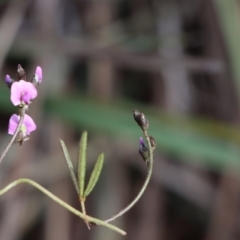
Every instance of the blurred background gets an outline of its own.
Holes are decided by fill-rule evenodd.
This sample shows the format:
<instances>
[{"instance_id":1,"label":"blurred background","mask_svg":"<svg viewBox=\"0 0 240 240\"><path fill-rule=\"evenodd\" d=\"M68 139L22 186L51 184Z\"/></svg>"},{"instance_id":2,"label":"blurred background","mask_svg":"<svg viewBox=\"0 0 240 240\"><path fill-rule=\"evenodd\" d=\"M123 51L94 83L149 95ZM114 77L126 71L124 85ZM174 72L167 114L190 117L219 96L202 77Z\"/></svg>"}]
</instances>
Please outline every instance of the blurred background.
<instances>
[{"instance_id":1,"label":"blurred background","mask_svg":"<svg viewBox=\"0 0 240 240\"><path fill-rule=\"evenodd\" d=\"M143 134L132 118L132 110L136 109L145 113L150 123L150 132L157 142L153 175L149 187L141 199L133 209L113 223L127 231L125 237L102 227L94 227L90 232L83 221L58 205L31 186L21 185L0 197L0 240L7 240L111 240L148 240L240 240L240 116L239 108L240 86L240 2L235 0L4 0L0 4L0 71L2 80L0 86L0 148L4 148L10 137L7 133L8 119L17 110L11 106L8 88L3 84L6 73L15 79L17 64L21 64L30 80L38 64L43 70L43 81L37 98L31 106L29 113L37 124L38 130L31 134L31 139L22 146L13 145L0 167L1 188L22 176L33 179L76 208L81 209L59 143L59 138L64 140L76 165L79 139L83 129L89 132L88 161L88 176L99 153L104 151L106 159L100 180L86 203L87 213L102 219L107 219L124 207L136 196L146 176L147 168L138 153L139 137Z\"/></svg>"}]
</instances>

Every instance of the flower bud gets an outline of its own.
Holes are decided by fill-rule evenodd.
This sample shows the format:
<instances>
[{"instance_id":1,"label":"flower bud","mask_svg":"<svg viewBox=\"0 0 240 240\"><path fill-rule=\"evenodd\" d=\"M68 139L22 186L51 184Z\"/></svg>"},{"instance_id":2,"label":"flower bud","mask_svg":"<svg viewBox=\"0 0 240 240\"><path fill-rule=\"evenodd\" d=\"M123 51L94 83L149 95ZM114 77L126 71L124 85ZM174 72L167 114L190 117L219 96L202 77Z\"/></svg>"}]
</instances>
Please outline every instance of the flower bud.
<instances>
[{"instance_id":1,"label":"flower bud","mask_svg":"<svg viewBox=\"0 0 240 240\"><path fill-rule=\"evenodd\" d=\"M18 64L17 71L17 76L18 80L25 80L26 82L26 75L25 71L20 64Z\"/></svg>"},{"instance_id":2,"label":"flower bud","mask_svg":"<svg viewBox=\"0 0 240 240\"><path fill-rule=\"evenodd\" d=\"M31 81L34 85L35 86L39 86L41 84L42 80L42 68L39 66L37 66L35 73Z\"/></svg>"},{"instance_id":3,"label":"flower bud","mask_svg":"<svg viewBox=\"0 0 240 240\"><path fill-rule=\"evenodd\" d=\"M156 143L155 139L151 136L149 136L150 141L152 149L154 150L156 147Z\"/></svg>"},{"instance_id":4,"label":"flower bud","mask_svg":"<svg viewBox=\"0 0 240 240\"><path fill-rule=\"evenodd\" d=\"M133 110L133 115L134 119L142 129L144 131L146 131L148 129L149 125L148 120L146 119L144 114L139 112L138 110Z\"/></svg>"},{"instance_id":5,"label":"flower bud","mask_svg":"<svg viewBox=\"0 0 240 240\"><path fill-rule=\"evenodd\" d=\"M5 82L8 87L11 88L12 84L14 81L9 75L6 75L5 78Z\"/></svg>"},{"instance_id":6,"label":"flower bud","mask_svg":"<svg viewBox=\"0 0 240 240\"><path fill-rule=\"evenodd\" d=\"M143 139L144 138L140 137L139 146L139 153L142 157L144 161L147 165L148 167L149 161L149 156L150 158L149 151L149 150L145 144Z\"/></svg>"}]
</instances>

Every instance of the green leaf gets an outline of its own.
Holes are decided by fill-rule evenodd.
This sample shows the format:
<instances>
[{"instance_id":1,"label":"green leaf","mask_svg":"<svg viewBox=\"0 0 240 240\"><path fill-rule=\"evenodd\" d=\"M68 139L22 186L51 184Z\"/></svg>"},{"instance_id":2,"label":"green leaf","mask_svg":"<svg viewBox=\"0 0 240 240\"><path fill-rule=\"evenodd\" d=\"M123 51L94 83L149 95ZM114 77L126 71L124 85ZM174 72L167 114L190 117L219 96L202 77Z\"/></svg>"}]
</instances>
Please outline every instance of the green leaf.
<instances>
[{"instance_id":1,"label":"green leaf","mask_svg":"<svg viewBox=\"0 0 240 240\"><path fill-rule=\"evenodd\" d=\"M79 193L81 201L83 198L84 190L85 178L86 168L86 164L87 146L87 133L85 130L82 134L81 139L79 145L78 165L78 173L79 189Z\"/></svg>"},{"instance_id":2,"label":"green leaf","mask_svg":"<svg viewBox=\"0 0 240 240\"><path fill-rule=\"evenodd\" d=\"M76 176L74 172L74 169L70 156L66 146L63 140L59 139L60 141L61 147L64 154L65 159L67 163L68 169L69 167L70 174L76 190L79 196L79 189L78 182Z\"/></svg>"},{"instance_id":3,"label":"green leaf","mask_svg":"<svg viewBox=\"0 0 240 240\"><path fill-rule=\"evenodd\" d=\"M84 193L84 198L86 198L91 192L95 186L98 180L103 166L104 160L104 155L102 152L98 157L91 175L86 189Z\"/></svg>"}]
</instances>

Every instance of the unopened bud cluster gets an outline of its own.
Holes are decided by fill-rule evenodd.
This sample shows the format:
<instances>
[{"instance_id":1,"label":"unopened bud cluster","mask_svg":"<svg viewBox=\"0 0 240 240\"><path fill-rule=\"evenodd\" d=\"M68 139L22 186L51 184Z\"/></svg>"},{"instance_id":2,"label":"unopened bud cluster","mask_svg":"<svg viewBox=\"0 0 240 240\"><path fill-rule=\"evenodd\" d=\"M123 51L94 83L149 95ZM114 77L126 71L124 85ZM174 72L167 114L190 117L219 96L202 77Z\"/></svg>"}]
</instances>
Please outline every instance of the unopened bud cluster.
<instances>
[{"instance_id":1,"label":"unopened bud cluster","mask_svg":"<svg viewBox=\"0 0 240 240\"><path fill-rule=\"evenodd\" d=\"M138 110L133 110L133 115L135 120L142 129L144 131L148 130L149 124L149 123L144 114L139 112Z\"/></svg>"},{"instance_id":2,"label":"unopened bud cluster","mask_svg":"<svg viewBox=\"0 0 240 240\"><path fill-rule=\"evenodd\" d=\"M21 116L23 116L23 122L17 137L15 141L21 145L25 141L29 139L30 132L36 130L36 125L31 117L25 113L29 106L32 102L37 96L37 87L41 84L42 80L42 68L38 66L36 69L35 73L32 78L31 81L27 81L26 75L25 71L20 64L18 64L17 71L17 79L15 80L8 75L5 76L5 82L9 89L10 87L10 100L14 106L18 106L18 110L19 110L18 114L13 114L9 121L8 132L10 135L14 135L20 120Z\"/></svg>"},{"instance_id":3,"label":"unopened bud cluster","mask_svg":"<svg viewBox=\"0 0 240 240\"><path fill-rule=\"evenodd\" d=\"M149 127L149 123L144 114L139 112L138 110L133 110L133 115L134 119L143 131L145 136L147 132ZM147 165L148 167L150 160L150 154L149 149L144 142L143 138L141 137L140 136L139 147L139 153L143 159L144 161ZM156 143L155 139L151 136L148 136L148 133L147 136L148 137L150 142L152 152L156 147Z\"/></svg>"}]
</instances>

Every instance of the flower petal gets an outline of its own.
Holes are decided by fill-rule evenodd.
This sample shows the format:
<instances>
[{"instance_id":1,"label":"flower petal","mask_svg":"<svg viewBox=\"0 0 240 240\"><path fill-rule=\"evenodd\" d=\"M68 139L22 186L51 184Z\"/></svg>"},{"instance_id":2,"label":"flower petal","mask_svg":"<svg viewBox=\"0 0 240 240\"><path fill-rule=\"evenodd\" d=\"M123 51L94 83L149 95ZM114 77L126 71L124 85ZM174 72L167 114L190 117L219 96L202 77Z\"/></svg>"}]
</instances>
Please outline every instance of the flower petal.
<instances>
[{"instance_id":1,"label":"flower petal","mask_svg":"<svg viewBox=\"0 0 240 240\"><path fill-rule=\"evenodd\" d=\"M28 101L33 99L36 98L37 94L37 90L34 85L30 82L27 82L23 80L20 80L19 83L21 84L24 95L26 94L28 99ZM27 105L30 102L26 102Z\"/></svg>"},{"instance_id":2,"label":"flower petal","mask_svg":"<svg viewBox=\"0 0 240 240\"><path fill-rule=\"evenodd\" d=\"M24 135L27 135L31 132L35 130L36 130L36 125L33 120L29 115L25 114L23 122L23 126L26 128L26 132L24 132ZM15 132L19 122L20 118L20 116L13 114L10 119L9 122L8 130L8 134L9 134L13 135Z\"/></svg>"},{"instance_id":3,"label":"flower petal","mask_svg":"<svg viewBox=\"0 0 240 240\"><path fill-rule=\"evenodd\" d=\"M15 114L13 114L10 119L9 121L8 130L8 134L14 135L13 134L15 133L19 120L19 116L18 116Z\"/></svg>"},{"instance_id":4,"label":"flower petal","mask_svg":"<svg viewBox=\"0 0 240 240\"><path fill-rule=\"evenodd\" d=\"M42 79L42 68L39 66L37 66L35 73L37 76L38 77L37 80L38 83L41 83Z\"/></svg>"},{"instance_id":5,"label":"flower petal","mask_svg":"<svg viewBox=\"0 0 240 240\"><path fill-rule=\"evenodd\" d=\"M23 91L22 86L23 85L19 82L14 82L11 87L11 94L10 98L13 104L14 105L16 106L20 104L21 102L21 95Z\"/></svg>"},{"instance_id":6,"label":"flower petal","mask_svg":"<svg viewBox=\"0 0 240 240\"><path fill-rule=\"evenodd\" d=\"M19 82L15 82L12 84L11 91L11 96L10 98L13 104L14 105L16 106L22 103L23 100L25 104L29 104L30 102L30 100L34 99L37 95L37 91L35 87L32 83L24 81L25 80L20 80Z\"/></svg>"},{"instance_id":7,"label":"flower petal","mask_svg":"<svg viewBox=\"0 0 240 240\"><path fill-rule=\"evenodd\" d=\"M29 133L33 131L37 128L35 123L31 117L29 115L25 114L24 118L23 123L26 127L26 134L31 134Z\"/></svg>"}]
</instances>

